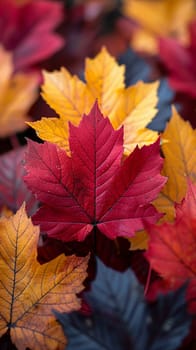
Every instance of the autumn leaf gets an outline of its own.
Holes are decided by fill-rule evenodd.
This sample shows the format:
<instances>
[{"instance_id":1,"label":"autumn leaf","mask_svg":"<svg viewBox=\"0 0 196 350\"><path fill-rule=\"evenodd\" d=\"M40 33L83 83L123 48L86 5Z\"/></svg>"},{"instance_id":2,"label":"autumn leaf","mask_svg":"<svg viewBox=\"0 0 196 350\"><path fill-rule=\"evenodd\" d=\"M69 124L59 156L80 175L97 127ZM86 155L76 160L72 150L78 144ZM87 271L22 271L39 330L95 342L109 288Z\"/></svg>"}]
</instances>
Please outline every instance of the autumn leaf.
<instances>
[{"instance_id":1,"label":"autumn leaf","mask_svg":"<svg viewBox=\"0 0 196 350\"><path fill-rule=\"evenodd\" d=\"M33 67L41 61L47 58L61 48L64 42L64 41L58 34L54 33L54 29L63 20L63 8L60 3L46 0L36 1L31 0L29 1L24 1L19 6L15 0L0 0L0 15L1 19L0 28L0 42L7 50L13 52L14 64L14 71L21 71L28 70Z\"/></svg>"},{"instance_id":2,"label":"autumn leaf","mask_svg":"<svg viewBox=\"0 0 196 350\"><path fill-rule=\"evenodd\" d=\"M25 146L6 153L0 156L0 207L4 207L4 212L6 212L5 207L9 208L12 212L16 212L25 201L26 205L26 210L29 215L32 215L36 210L38 206L38 203L32 193L28 190L26 185L23 179L25 173L24 168L22 165L22 161L24 160L24 154L26 150L26 146Z\"/></svg>"},{"instance_id":3,"label":"autumn leaf","mask_svg":"<svg viewBox=\"0 0 196 350\"><path fill-rule=\"evenodd\" d=\"M118 59L119 64L124 64L126 68L125 75L125 82L126 86L129 86L135 84L139 81L149 82L151 78L152 74L152 68L150 64L143 58L135 52L129 47ZM164 130L167 122L171 116L171 104L174 95L174 91L170 87L166 78L162 78L157 92L158 94L158 101L157 108L158 110L156 115L153 119L148 126L149 129L161 132Z\"/></svg>"},{"instance_id":4,"label":"autumn leaf","mask_svg":"<svg viewBox=\"0 0 196 350\"><path fill-rule=\"evenodd\" d=\"M8 136L16 132L24 130L27 126L24 121L29 119L27 113L31 106L36 99L38 94L37 91L38 80L36 75L32 75L18 74L12 75L13 71L13 65L12 58L11 54L7 52L2 48L0 48L0 138Z\"/></svg>"},{"instance_id":5,"label":"autumn leaf","mask_svg":"<svg viewBox=\"0 0 196 350\"><path fill-rule=\"evenodd\" d=\"M163 37L176 37L180 42L187 43L188 39L188 25L196 15L196 8L194 0L159 0L155 1L149 0L131 0L133 1L125 0L123 10L124 14L130 17L138 23L138 29L133 34L133 38L131 44L134 49L141 51L145 51L151 54L156 54L158 51L158 38Z\"/></svg>"},{"instance_id":6,"label":"autumn leaf","mask_svg":"<svg viewBox=\"0 0 196 350\"><path fill-rule=\"evenodd\" d=\"M191 294L192 289L196 289L196 226L196 187L189 182L188 190L185 198L181 204L176 205L175 212L176 217L174 223L164 223L160 225L147 225L147 228L150 240L148 249L145 254L153 269L159 273L165 280L169 282L171 287L174 288L183 284L188 278L190 281L190 285L188 291L188 295ZM192 311L196 312L196 305L195 300L193 300L192 307Z\"/></svg>"},{"instance_id":7,"label":"autumn leaf","mask_svg":"<svg viewBox=\"0 0 196 350\"><path fill-rule=\"evenodd\" d=\"M86 58L85 71L86 84L77 77L72 75L64 68L59 71L55 71L52 73L44 72L44 83L42 87L42 95L51 108L53 108L59 116L59 118L43 118L39 121L29 123L36 131L39 137L44 140L54 143L68 151L69 151L69 135L68 122L70 121L77 127L84 113L89 113L96 98L103 114L108 116L114 128L117 129L124 124L124 135L125 153L131 153L137 144L140 148L144 145L152 144L157 138L157 132L151 130L146 128L157 113L156 105L158 100L157 94L158 82L152 83L147 83L139 82L133 86L125 88L124 79L125 68L124 65L119 66L113 57L103 48L99 54L93 59Z\"/></svg>"},{"instance_id":8,"label":"autumn leaf","mask_svg":"<svg viewBox=\"0 0 196 350\"><path fill-rule=\"evenodd\" d=\"M154 304L147 303L145 299L142 286L140 285L131 269L121 273L108 268L98 260L98 272L96 278L93 282L90 292L85 293L85 298L90 305L91 312L87 316L80 313L75 312L68 314L63 314L57 313L57 317L63 326L65 334L68 338L68 343L67 350L103 350L108 349L123 350L127 349L136 350L176 350L189 330L191 318L186 309L185 286L174 292L159 296Z\"/></svg>"},{"instance_id":9,"label":"autumn leaf","mask_svg":"<svg viewBox=\"0 0 196 350\"><path fill-rule=\"evenodd\" d=\"M112 110L109 116L112 124L115 129L119 128L122 124L124 127L124 143L125 153L128 154L134 149L137 144L140 148L141 146L150 144L157 139L157 133L145 127L152 119L156 114L157 110L155 106L157 102L157 91L159 84L158 82L152 83L144 83L140 81L133 86L129 87L119 95L117 99L118 101L116 108L116 110ZM148 123L145 122L148 120ZM154 101L155 103L153 107Z\"/></svg>"},{"instance_id":10,"label":"autumn leaf","mask_svg":"<svg viewBox=\"0 0 196 350\"><path fill-rule=\"evenodd\" d=\"M154 202L154 204L159 211L166 214L163 220L173 220L174 216L174 203L180 203L185 196L187 188L187 179L190 178L194 183L196 180L196 161L194 156L196 147L196 132L192 128L189 122L183 120L174 108L173 110L173 114L171 119L166 128L165 132L163 134L163 138L168 141L162 144L162 148L165 159L164 158L163 175L169 178L158 197Z\"/></svg>"},{"instance_id":11,"label":"autumn leaf","mask_svg":"<svg viewBox=\"0 0 196 350\"><path fill-rule=\"evenodd\" d=\"M80 303L76 295L83 289L82 282L86 276L87 258L77 258L76 256L66 257L62 255L47 264L41 265L36 261L39 232L38 227L33 226L30 219L26 216L24 204L16 214L8 218L0 218L0 265L1 269L0 286L0 337L9 330L12 341L19 350L25 350L27 347L36 350L46 349L47 350L64 349L66 341L62 333L61 327L55 320L52 309L68 312L79 309Z\"/></svg>"},{"instance_id":12,"label":"autumn leaf","mask_svg":"<svg viewBox=\"0 0 196 350\"><path fill-rule=\"evenodd\" d=\"M129 239L130 243L131 243L130 248L131 251L138 250L146 250L148 246L148 236L145 230L141 230L143 231L138 231L135 236Z\"/></svg>"},{"instance_id":13,"label":"autumn leaf","mask_svg":"<svg viewBox=\"0 0 196 350\"><path fill-rule=\"evenodd\" d=\"M133 236L136 231L143 228L143 218L149 222L154 222L160 217L150 203L157 195L165 182L164 178L159 173L162 162L159 153L159 141L152 145L143 147L142 149L137 148L122 164L123 146L123 128L115 131L112 127L108 119L103 117L96 103L90 113L83 118L78 128L70 124L70 141L71 157L67 156L64 150L51 143L39 144L29 141L29 149L26 159L27 174L24 179L31 190L43 204L34 217L34 222L40 224L42 230L52 237L65 241L77 240L82 241L93 230L97 229L111 239L121 236Z\"/></svg>"},{"instance_id":14,"label":"autumn leaf","mask_svg":"<svg viewBox=\"0 0 196 350\"><path fill-rule=\"evenodd\" d=\"M118 59L118 63L121 65L125 65L125 82L126 86L129 86L134 84L141 80L146 82L148 81L151 74L151 67L149 63L143 58L134 51L129 47L120 55Z\"/></svg>"},{"instance_id":15,"label":"autumn leaf","mask_svg":"<svg viewBox=\"0 0 196 350\"><path fill-rule=\"evenodd\" d=\"M184 94L190 96L190 98L196 98L196 85L195 81L196 77L195 72L195 63L196 53L195 49L196 45L196 19L189 25L189 32L190 40L189 45L184 45L180 43L176 40L171 38L164 38L159 40L159 52L160 58L166 69L168 73L169 82L172 88L176 91Z\"/></svg>"}]
</instances>

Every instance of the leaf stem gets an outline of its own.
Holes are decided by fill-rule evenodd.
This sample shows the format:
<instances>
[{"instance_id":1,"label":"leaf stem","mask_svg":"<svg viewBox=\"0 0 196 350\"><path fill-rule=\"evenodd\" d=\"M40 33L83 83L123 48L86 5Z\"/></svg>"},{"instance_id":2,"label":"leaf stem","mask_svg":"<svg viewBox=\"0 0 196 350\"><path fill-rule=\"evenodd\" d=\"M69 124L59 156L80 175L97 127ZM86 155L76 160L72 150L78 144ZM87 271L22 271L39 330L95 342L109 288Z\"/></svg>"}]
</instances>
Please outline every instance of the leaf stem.
<instances>
[{"instance_id":1,"label":"leaf stem","mask_svg":"<svg viewBox=\"0 0 196 350\"><path fill-rule=\"evenodd\" d=\"M97 227L98 226L94 225L93 232L93 249L95 256L97 252Z\"/></svg>"}]
</instances>

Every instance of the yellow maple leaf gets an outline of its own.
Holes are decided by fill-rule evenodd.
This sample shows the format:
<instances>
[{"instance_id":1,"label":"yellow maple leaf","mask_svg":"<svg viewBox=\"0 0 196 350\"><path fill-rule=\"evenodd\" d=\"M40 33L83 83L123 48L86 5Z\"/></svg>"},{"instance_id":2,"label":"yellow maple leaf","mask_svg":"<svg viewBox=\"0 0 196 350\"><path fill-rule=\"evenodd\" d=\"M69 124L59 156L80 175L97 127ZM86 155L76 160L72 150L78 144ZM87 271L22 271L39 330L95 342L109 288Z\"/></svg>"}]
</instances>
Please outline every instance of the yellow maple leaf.
<instances>
[{"instance_id":1,"label":"yellow maple leaf","mask_svg":"<svg viewBox=\"0 0 196 350\"><path fill-rule=\"evenodd\" d=\"M123 65L119 66L113 57L109 54L104 47L101 52L93 59L86 58L85 74L85 78L87 82L87 85L93 97L93 101L97 98L101 109L104 114L109 116L111 112L115 109L116 104L118 100L118 91L125 88L124 80L125 66Z\"/></svg>"},{"instance_id":2,"label":"yellow maple leaf","mask_svg":"<svg viewBox=\"0 0 196 350\"><path fill-rule=\"evenodd\" d=\"M194 184L196 181L196 161L195 157L196 143L196 131L191 126L189 122L183 120L173 107L173 112L172 117L167 126L163 134L163 138L167 140L167 142L162 144L162 148L164 156L164 165L162 174L168 178L168 180L158 197L154 202L154 204L159 211L167 215L162 219L172 221L174 217L174 203L180 203L185 196L187 188L187 179L190 178Z\"/></svg>"},{"instance_id":3,"label":"yellow maple leaf","mask_svg":"<svg viewBox=\"0 0 196 350\"><path fill-rule=\"evenodd\" d=\"M125 152L129 153L134 149L137 144L141 147L145 144L153 143L157 138L157 133L145 128L154 117L157 112L156 106L158 99L157 94L158 86L158 82L152 83L148 83L138 82L136 85L126 88L124 81L125 69L124 65L119 66L115 59L103 48L99 54L93 59L87 58L85 68L85 75L86 83L82 82L78 77L72 76L64 67L60 71L48 72L44 72L44 83L42 87L42 95L51 108L53 108L59 116L59 118L43 118L39 121L28 123L34 128L41 139L55 143L69 152L69 145L68 122L78 125L84 113L89 113L95 100L97 99L102 112L104 115L109 117L114 128L118 128L124 124L124 138Z\"/></svg>"},{"instance_id":4,"label":"yellow maple leaf","mask_svg":"<svg viewBox=\"0 0 196 350\"><path fill-rule=\"evenodd\" d=\"M24 130L28 126L25 124L25 120L29 119L27 113L31 106L34 102L38 96L37 87L38 83L37 76L33 75L17 74L13 75L13 69L12 58L11 54L7 52L0 46L0 137L6 137L16 132Z\"/></svg>"},{"instance_id":5,"label":"yellow maple leaf","mask_svg":"<svg viewBox=\"0 0 196 350\"><path fill-rule=\"evenodd\" d=\"M128 239L130 242L131 243L130 248L131 251L138 250L146 250L148 246L148 235L146 231L144 230L137 232L134 237Z\"/></svg>"},{"instance_id":6,"label":"yellow maple leaf","mask_svg":"<svg viewBox=\"0 0 196 350\"><path fill-rule=\"evenodd\" d=\"M162 149L164 156L164 164L162 174L169 179L155 201L153 203L158 211L165 214L161 220L162 221L173 221L175 215L175 211L174 207L175 203L180 203L185 196L187 188L187 179L190 178L194 184L196 181L196 162L195 158L196 140L196 130L193 129L188 121L183 120L173 107L172 116L161 138L167 141L162 143ZM129 239L131 245L130 250L147 249L148 241L148 235L145 230L136 233L135 237Z\"/></svg>"},{"instance_id":7,"label":"yellow maple leaf","mask_svg":"<svg viewBox=\"0 0 196 350\"><path fill-rule=\"evenodd\" d=\"M28 347L34 350L49 350L64 349L66 342L61 327L56 321L52 311L54 309L60 312L67 312L79 309L80 303L76 295L83 289L82 283L86 276L86 271L88 258L79 258L75 256L67 257L61 255L47 264L41 265L37 262L37 245L39 234L39 230L37 226L33 226L30 219L26 216L24 204L16 214L8 218L4 217L0 218L0 322L0 337L9 330L11 338L13 342L19 350L24 350Z\"/></svg>"},{"instance_id":8,"label":"yellow maple leaf","mask_svg":"<svg viewBox=\"0 0 196 350\"><path fill-rule=\"evenodd\" d=\"M153 119L157 112L156 105L158 101L157 92L159 86L159 82L149 83L145 83L141 81L137 83L120 92L117 101L116 107L110 112L109 117L114 128L116 129L123 125L124 127L124 145L125 153L128 154L134 149L137 144L140 147L153 143L157 138L157 133L149 129L145 128L148 123Z\"/></svg>"},{"instance_id":9,"label":"yellow maple leaf","mask_svg":"<svg viewBox=\"0 0 196 350\"><path fill-rule=\"evenodd\" d=\"M188 39L188 24L196 15L196 5L194 0L139 0L124 0L124 14L135 20L141 26L133 34L132 46L137 50L146 51L151 54L158 52L157 41L157 37L174 37L183 43L187 43Z\"/></svg>"}]
</instances>

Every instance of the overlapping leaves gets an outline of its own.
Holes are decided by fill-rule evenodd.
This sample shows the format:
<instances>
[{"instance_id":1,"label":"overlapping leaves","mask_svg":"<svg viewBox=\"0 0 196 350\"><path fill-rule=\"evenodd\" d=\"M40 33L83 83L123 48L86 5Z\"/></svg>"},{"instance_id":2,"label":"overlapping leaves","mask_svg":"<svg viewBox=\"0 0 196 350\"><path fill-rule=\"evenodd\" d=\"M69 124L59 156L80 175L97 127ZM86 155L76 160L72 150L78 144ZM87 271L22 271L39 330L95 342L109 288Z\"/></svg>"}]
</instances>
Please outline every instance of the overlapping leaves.
<instances>
[{"instance_id":1,"label":"overlapping leaves","mask_svg":"<svg viewBox=\"0 0 196 350\"><path fill-rule=\"evenodd\" d=\"M157 301L152 305L148 305L145 301L142 288L136 279L132 271L128 270L122 274L107 268L99 261L98 264L98 272L95 280L92 285L92 290L85 296L88 302L91 310L87 316L75 312L68 315L64 314L57 314L58 319L63 324L65 334L68 338L68 343L67 350L101 350L108 349L125 350L129 349L136 350L158 350L162 349L175 350L189 331L190 319L186 311L185 290L185 286L174 293L159 297Z\"/></svg>"},{"instance_id":2,"label":"overlapping leaves","mask_svg":"<svg viewBox=\"0 0 196 350\"><path fill-rule=\"evenodd\" d=\"M160 216L151 204L152 200L156 198L165 182L165 178L159 174L162 162L159 152L159 140L152 145L143 147L142 149L136 148L126 160L122 163L123 149L123 128L115 131L107 118L104 118L96 103L89 114L83 118L78 128L70 124L70 143L71 157L62 149L53 144L48 143L40 144L29 142L29 148L26 160L27 175L25 179L29 187L43 204L34 217L34 222L41 224L41 229L53 237L66 241L77 240L81 241L91 232L97 229L111 239L121 236L133 236L136 231L143 228L143 220L150 222L156 222Z\"/></svg>"},{"instance_id":3,"label":"overlapping leaves","mask_svg":"<svg viewBox=\"0 0 196 350\"><path fill-rule=\"evenodd\" d=\"M176 37L179 41L187 43L188 39L188 25L196 15L196 8L194 0L159 0L155 1L151 0L131 0L133 1L125 0L124 3L124 13L129 16L137 22L138 26L133 35L132 46L137 50L146 51L150 54L155 54L158 50L158 37Z\"/></svg>"},{"instance_id":4,"label":"overlapping leaves","mask_svg":"<svg viewBox=\"0 0 196 350\"><path fill-rule=\"evenodd\" d=\"M17 211L23 199L27 199L27 212L32 213L36 204L33 197L22 181L24 170L20 164L24 152L20 148L0 157L0 209L5 205L17 213L13 216L5 211L1 212L0 227L0 336L10 337L19 350L63 349L67 341L51 310L55 308L69 338L68 349L109 349L158 350L163 349L174 350L181 344L188 331L190 319L186 311L185 291L191 313L196 313L195 295L196 291L195 231L196 190L193 184L187 185L187 177L195 183L195 132L174 110L172 118L162 136L161 149L164 159L164 168L160 176L162 161L158 135L146 127L162 131L169 116L160 106L162 117L157 114L158 124L154 118L157 112L157 82L148 84L139 81L135 86L125 87L125 66L119 66L105 48L95 58L86 60L85 83L65 69L51 73L44 72L43 98L59 114L59 118L42 118L40 122L30 123L45 142L41 145L30 141L26 158L27 184L42 204L32 220L41 225L42 237L38 236L39 231L26 216L24 207ZM23 130L27 112L36 97L36 78L14 72L32 68L62 45L62 40L52 31L62 18L61 4L44 0L36 1L1 0L0 5L0 40L8 50L12 50L14 59L2 49L0 53L1 70L0 85L0 138ZM193 0L184 1L180 0L138 1L125 2L138 22L138 30L133 36L139 46L144 41L156 53L157 37L176 35L178 40L187 42L187 24L195 15L195 4ZM165 42L165 61L170 71L170 81L176 90L195 96L194 85L195 23L190 26L191 44L183 49L177 41L173 47L167 44L175 41L162 39L162 50ZM79 309L80 303L76 294L82 290L87 266L87 258L61 256L42 266L36 261L38 237L39 238L39 261L50 260L61 252L83 256L92 251L88 278L96 278L86 299L91 309L87 317L80 312L65 316L60 313ZM171 289L176 291L160 297L149 306L144 299L143 291L130 270L122 274L109 270L98 261L98 275L95 277L96 254L107 264L121 271L131 266L146 285L145 292L155 290ZM144 227L149 231L149 246L145 260L141 252L132 253L129 249L129 240L133 249L146 248L147 235L140 231ZM147 74L143 64L138 61L139 73ZM146 281L148 261L156 273L150 272ZM167 92L164 99L168 111L169 100ZM159 218L163 221L174 221L155 225ZM156 66L151 76L158 74ZM98 103L91 109L95 99ZM175 53L180 49L180 58ZM136 241L132 239L136 232ZM163 175L168 179L166 184Z\"/></svg>"},{"instance_id":5,"label":"overlapping leaves","mask_svg":"<svg viewBox=\"0 0 196 350\"><path fill-rule=\"evenodd\" d=\"M195 131L191 126L189 122L183 120L174 108L171 119L161 137L166 141L162 145L162 151L164 155L164 158L162 174L167 177L167 181L156 199L153 203L159 212L164 214L161 220L164 221L173 221L175 216L175 203L180 203L186 194L187 188L187 182L190 178L194 184L196 180L196 161L195 157L196 139L196 135ZM148 236L145 231L137 233L136 237L131 238L131 249L147 249Z\"/></svg>"},{"instance_id":6,"label":"overlapping leaves","mask_svg":"<svg viewBox=\"0 0 196 350\"><path fill-rule=\"evenodd\" d=\"M163 138L168 141L162 145L164 156L163 175L167 176L168 180L154 204L159 211L166 214L164 220L172 221L174 217L174 203L180 203L185 196L187 188L187 179L190 178L194 183L196 180L196 160L195 156L196 140L196 132L191 126L189 122L185 122L175 110L173 110L173 115L163 134Z\"/></svg>"},{"instance_id":7,"label":"overlapping leaves","mask_svg":"<svg viewBox=\"0 0 196 350\"><path fill-rule=\"evenodd\" d=\"M13 53L14 61L14 70L21 71L28 70L57 51L63 44L63 39L54 32L54 28L62 21L63 17L62 5L58 2L46 0L33 1L33 0L21 2L19 6L16 0L1 0L0 5L0 15L1 19L0 28L0 42L5 48Z\"/></svg>"},{"instance_id":8,"label":"overlapping leaves","mask_svg":"<svg viewBox=\"0 0 196 350\"><path fill-rule=\"evenodd\" d=\"M141 146L153 143L157 138L157 133L146 128L156 114L157 95L158 83L147 83L139 82L135 85L125 88L124 79L124 72L125 68L122 64L120 67L104 47L101 52L93 59L87 59L86 62L85 74L86 84L77 77L72 75L64 68L58 71L52 73L44 72L44 82L42 95L46 101L58 114L60 118L43 118L39 121L29 124L34 128L41 139L55 143L68 151L69 147L68 139L69 135L68 122L78 125L84 113L89 113L93 103L97 99L103 114L108 116L114 128L117 129L122 125L124 126L124 138L125 152L130 153L137 145Z\"/></svg>"},{"instance_id":9,"label":"overlapping leaves","mask_svg":"<svg viewBox=\"0 0 196 350\"><path fill-rule=\"evenodd\" d=\"M60 326L55 320L52 309L66 312L79 309L81 304L76 295L83 289L82 283L86 276L87 258L78 258L74 256L67 258L62 255L49 263L41 265L36 261L39 232L38 227L33 226L30 219L26 215L24 206L12 217L0 219L0 264L1 268L0 285L0 337L9 330L12 341L19 350L24 350L28 347L34 350L48 349L49 350L64 349L66 342Z\"/></svg>"}]
</instances>

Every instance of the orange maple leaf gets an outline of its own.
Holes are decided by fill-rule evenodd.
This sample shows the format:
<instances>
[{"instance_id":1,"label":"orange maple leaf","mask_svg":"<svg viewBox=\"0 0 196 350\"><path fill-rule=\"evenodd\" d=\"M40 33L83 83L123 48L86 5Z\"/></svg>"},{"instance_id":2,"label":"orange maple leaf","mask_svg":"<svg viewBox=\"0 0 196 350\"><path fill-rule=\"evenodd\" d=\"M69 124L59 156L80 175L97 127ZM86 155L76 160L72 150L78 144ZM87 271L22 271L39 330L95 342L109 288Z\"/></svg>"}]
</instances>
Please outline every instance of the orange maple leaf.
<instances>
[{"instance_id":1,"label":"orange maple leaf","mask_svg":"<svg viewBox=\"0 0 196 350\"><path fill-rule=\"evenodd\" d=\"M13 66L11 53L6 52L3 48L0 47L0 137L5 137L17 132L24 130L27 126L24 121L29 119L27 114L29 109L36 99L38 95L37 87L38 85L38 80L36 75L27 75L20 73L13 75Z\"/></svg>"},{"instance_id":2,"label":"orange maple leaf","mask_svg":"<svg viewBox=\"0 0 196 350\"><path fill-rule=\"evenodd\" d=\"M59 71L55 71L52 73L44 72L44 83L42 87L42 96L46 101L56 112L60 118L43 118L39 121L28 123L34 128L41 139L54 143L69 152L69 141L68 122L78 125L84 113L89 113L96 98L103 114L108 116L114 128L117 129L122 125L124 126L124 143L125 153L131 153L137 144L140 147L153 143L157 138L157 133L146 128L149 122L153 119L157 112L156 105L158 100L157 93L159 82L147 83L139 82L133 86L125 88L124 78L125 69L124 65L119 66L113 57L103 48L99 54L93 59L86 58L86 63L85 74L86 84L77 77L72 75L64 68Z\"/></svg>"},{"instance_id":3,"label":"orange maple leaf","mask_svg":"<svg viewBox=\"0 0 196 350\"><path fill-rule=\"evenodd\" d=\"M86 271L88 258L79 258L75 256L67 257L61 255L47 264L41 265L37 262L37 245L39 234L39 230L37 226L33 226L30 219L26 216L24 204L16 214L8 218L4 217L0 218L0 301L0 337L9 330L12 341L19 350L24 350L28 347L34 350L38 350L42 349L47 350L64 349L66 342L60 325L56 321L51 309L63 312L67 312L79 309L80 302L76 295L83 289L82 283L86 276Z\"/></svg>"}]
</instances>

